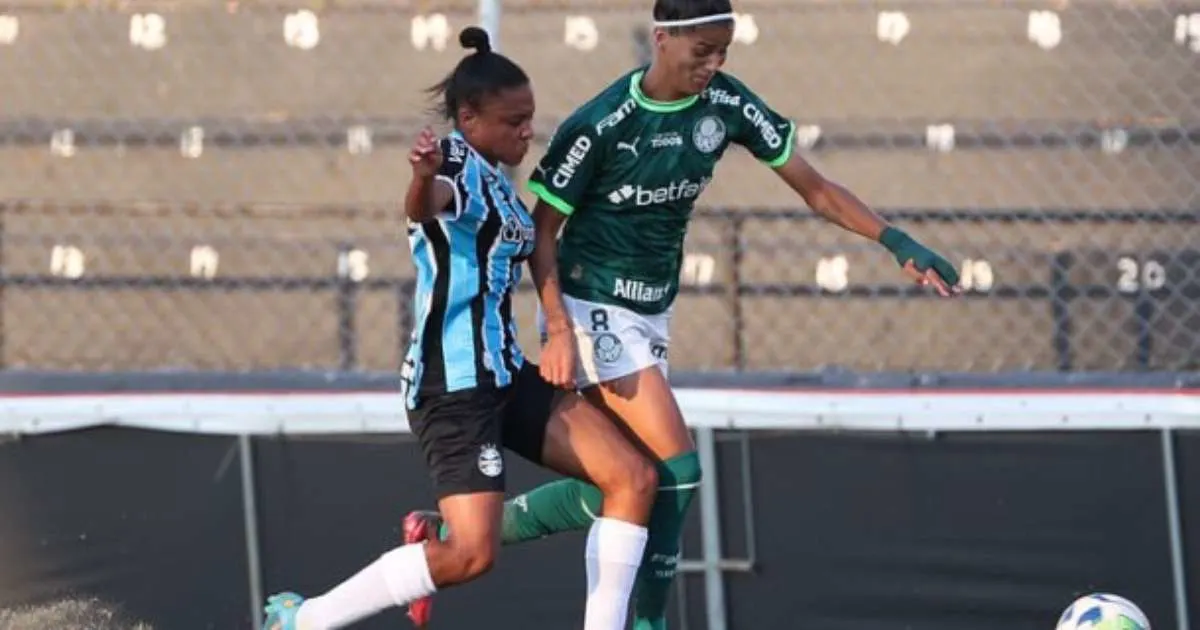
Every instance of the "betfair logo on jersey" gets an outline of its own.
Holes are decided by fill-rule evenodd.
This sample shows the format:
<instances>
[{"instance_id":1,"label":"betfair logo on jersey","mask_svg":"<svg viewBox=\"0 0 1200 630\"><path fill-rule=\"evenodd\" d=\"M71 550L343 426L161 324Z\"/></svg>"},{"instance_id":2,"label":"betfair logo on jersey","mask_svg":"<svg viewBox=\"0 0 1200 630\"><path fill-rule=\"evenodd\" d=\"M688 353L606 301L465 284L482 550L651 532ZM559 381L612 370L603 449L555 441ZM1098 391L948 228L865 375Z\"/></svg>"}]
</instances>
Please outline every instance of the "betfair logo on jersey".
<instances>
[{"instance_id":1,"label":"betfair logo on jersey","mask_svg":"<svg viewBox=\"0 0 1200 630\"><path fill-rule=\"evenodd\" d=\"M613 296L638 302L651 303L661 301L665 296L671 285L654 286L648 285L643 281L616 278L613 292Z\"/></svg>"},{"instance_id":2,"label":"betfair logo on jersey","mask_svg":"<svg viewBox=\"0 0 1200 630\"><path fill-rule=\"evenodd\" d=\"M741 109L744 116L760 133L769 148L774 149L778 149L783 143L783 138L775 127L771 119L756 106L752 103L748 103Z\"/></svg>"},{"instance_id":3,"label":"betfair logo on jersey","mask_svg":"<svg viewBox=\"0 0 1200 630\"><path fill-rule=\"evenodd\" d=\"M742 100L740 95L734 94L722 89L714 88L706 88L705 95L711 103L718 105L724 105L736 107L741 105Z\"/></svg>"},{"instance_id":4,"label":"betfair logo on jersey","mask_svg":"<svg viewBox=\"0 0 1200 630\"><path fill-rule=\"evenodd\" d=\"M692 182L687 179L671 183L659 188L644 188L640 185L626 184L608 194L608 200L615 205L632 200L634 205L638 207L693 199L699 196L710 182L711 178L706 177L697 182Z\"/></svg>"},{"instance_id":5,"label":"betfair logo on jersey","mask_svg":"<svg viewBox=\"0 0 1200 630\"><path fill-rule=\"evenodd\" d=\"M552 178L552 182L555 187L561 189L566 187L571 181L575 174L577 169L583 162L592 146L592 141L588 136L582 135L577 138L568 151L565 158L555 171Z\"/></svg>"}]
</instances>

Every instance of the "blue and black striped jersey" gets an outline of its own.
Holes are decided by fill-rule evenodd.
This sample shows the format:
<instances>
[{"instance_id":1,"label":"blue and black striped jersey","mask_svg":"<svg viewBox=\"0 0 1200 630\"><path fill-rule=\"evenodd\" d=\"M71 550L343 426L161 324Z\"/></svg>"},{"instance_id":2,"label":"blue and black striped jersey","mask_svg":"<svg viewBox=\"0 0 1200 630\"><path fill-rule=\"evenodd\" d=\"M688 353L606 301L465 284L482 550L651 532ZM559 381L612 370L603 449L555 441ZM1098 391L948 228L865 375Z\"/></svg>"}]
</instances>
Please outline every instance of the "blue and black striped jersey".
<instances>
[{"instance_id":1,"label":"blue and black striped jersey","mask_svg":"<svg viewBox=\"0 0 1200 630\"><path fill-rule=\"evenodd\" d=\"M529 213L508 177L474 150L460 133L454 131L440 142L444 158L437 179L453 187L454 199L432 220L408 226L408 238L417 274L414 298L414 323L409 350L401 370L408 408L415 408L423 397L475 388L503 387L513 383L524 358L517 342L517 328L512 312L511 295L521 278L520 266L534 249L534 225Z\"/></svg>"}]
</instances>

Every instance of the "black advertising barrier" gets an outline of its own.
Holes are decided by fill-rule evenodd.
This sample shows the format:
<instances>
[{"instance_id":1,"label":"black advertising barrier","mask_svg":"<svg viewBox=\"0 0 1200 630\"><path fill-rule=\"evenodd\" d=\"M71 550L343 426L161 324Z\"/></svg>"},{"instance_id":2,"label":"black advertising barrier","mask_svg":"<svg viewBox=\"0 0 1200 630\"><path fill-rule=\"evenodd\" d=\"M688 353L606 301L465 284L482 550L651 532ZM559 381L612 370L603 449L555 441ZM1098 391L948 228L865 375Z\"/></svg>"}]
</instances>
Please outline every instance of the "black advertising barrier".
<instances>
[{"instance_id":1,"label":"black advertising barrier","mask_svg":"<svg viewBox=\"0 0 1200 630\"><path fill-rule=\"evenodd\" d=\"M1177 628L1159 435L1157 431L899 434L839 434L776 431L749 433L755 564L751 572L725 575L729 628L930 629L1052 629L1057 613L1075 596L1094 589L1122 593L1142 605L1158 628ZM250 628L246 548L237 439L109 427L20 438L0 445L0 609L75 597L100 596L160 629ZM432 505L429 485L416 447L407 437L254 437L263 589L319 593L395 544L405 511ZM494 573L471 585L438 595L435 624L447 628L503 624L578 627L584 593L582 532L506 548ZM1200 432L1186 430L1175 435L1187 573L1200 576L1200 464ZM740 501L744 481L736 471L743 451L731 432L718 439L725 554L743 556L747 537ZM703 593L696 576L686 576L683 617L672 607L672 628L705 628ZM509 466L514 492L549 478L522 461ZM407 621L395 610L360 627L401 628ZM686 538L685 559L698 555L695 509ZM1192 588L1188 602L1193 620L1200 614L1200 600Z\"/></svg>"}]
</instances>

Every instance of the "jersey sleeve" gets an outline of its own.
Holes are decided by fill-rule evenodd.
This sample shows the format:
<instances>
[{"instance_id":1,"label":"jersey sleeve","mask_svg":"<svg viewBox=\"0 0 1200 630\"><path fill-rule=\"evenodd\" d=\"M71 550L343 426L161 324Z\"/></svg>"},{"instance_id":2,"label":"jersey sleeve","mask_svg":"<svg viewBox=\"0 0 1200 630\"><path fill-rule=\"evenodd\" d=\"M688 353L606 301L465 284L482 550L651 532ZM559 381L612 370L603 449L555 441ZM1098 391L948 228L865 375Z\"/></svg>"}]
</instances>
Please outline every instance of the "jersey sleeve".
<instances>
[{"instance_id":1,"label":"jersey sleeve","mask_svg":"<svg viewBox=\"0 0 1200 630\"><path fill-rule=\"evenodd\" d=\"M528 187L535 196L566 215L572 215L583 201L601 159L599 141L594 126L581 117L571 117L555 131L545 154L535 168L530 178Z\"/></svg>"},{"instance_id":2,"label":"jersey sleeve","mask_svg":"<svg viewBox=\"0 0 1200 630\"><path fill-rule=\"evenodd\" d=\"M755 157L773 168L777 168L785 164L792 155L795 139L795 125L793 121L772 109L764 100L742 83L731 77L727 77L741 97L738 112L739 119L734 127L733 141L743 146L752 153Z\"/></svg>"},{"instance_id":3,"label":"jersey sleeve","mask_svg":"<svg viewBox=\"0 0 1200 630\"><path fill-rule=\"evenodd\" d=\"M451 136L448 136L440 140L440 147L443 157L441 166L434 179L449 185L453 192L453 198L442 211L443 214L456 219L461 216L464 208L463 189L464 184L463 180L466 164L469 154L468 148L462 140Z\"/></svg>"}]
</instances>

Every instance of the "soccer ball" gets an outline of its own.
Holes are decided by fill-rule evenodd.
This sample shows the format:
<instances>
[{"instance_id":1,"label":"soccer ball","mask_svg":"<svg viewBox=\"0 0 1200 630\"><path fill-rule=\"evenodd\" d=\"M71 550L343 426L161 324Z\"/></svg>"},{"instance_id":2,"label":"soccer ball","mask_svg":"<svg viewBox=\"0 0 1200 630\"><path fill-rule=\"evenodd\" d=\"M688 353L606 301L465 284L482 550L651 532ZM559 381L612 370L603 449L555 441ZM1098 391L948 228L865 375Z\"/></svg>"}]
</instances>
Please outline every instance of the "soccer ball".
<instances>
[{"instance_id":1,"label":"soccer ball","mask_svg":"<svg viewBox=\"0 0 1200 630\"><path fill-rule=\"evenodd\" d=\"M1151 626L1145 614L1132 602L1117 595L1101 593L1095 593L1081 597L1068 606L1059 619L1056 630L1151 630Z\"/></svg>"}]
</instances>

